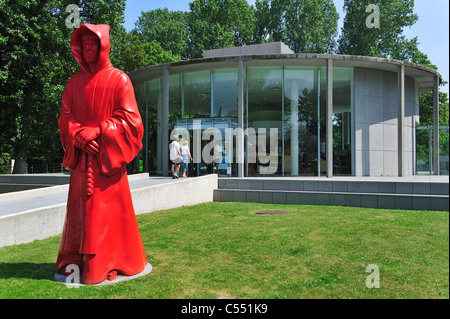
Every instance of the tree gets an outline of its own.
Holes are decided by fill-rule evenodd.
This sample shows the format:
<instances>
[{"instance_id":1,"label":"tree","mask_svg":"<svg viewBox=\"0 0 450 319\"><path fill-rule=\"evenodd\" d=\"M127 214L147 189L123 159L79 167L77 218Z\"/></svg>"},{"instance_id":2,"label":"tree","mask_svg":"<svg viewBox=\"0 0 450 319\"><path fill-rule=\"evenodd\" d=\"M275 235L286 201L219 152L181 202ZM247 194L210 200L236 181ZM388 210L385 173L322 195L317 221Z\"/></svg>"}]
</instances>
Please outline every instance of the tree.
<instances>
[{"instance_id":1,"label":"tree","mask_svg":"<svg viewBox=\"0 0 450 319\"><path fill-rule=\"evenodd\" d=\"M108 24L113 32L121 25L124 23L124 19L125 5L126 0L98 0L94 1L90 0L80 0L76 1L70 0L63 1L65 6L69 4L77 4L80 8L81 21L94 24Z\"/></svg>"},{"instance_id":2,"label":"tree","mask_svg":"<svg viewBox=\"0 0 450 319\"><path fill-rule=\"evenodd\" d=\"M2 37L1 50L2 60L0 68L2 72L2 81L0 85L2 104L2 123L7 129L2 138L2 142L11 146L12 155L16 158L15 173L25 173L26 159L29 148L33 148L40 141L44 142L47 137L48 130L38 127L42 120L52 121L54 117L47 112L48 108L39 111L39 106L47 106L45 102L53 98L52 92L55 88L51 84L58 77L55 73L55 69L61 65L56 60L60 46L64 47L60 39L64 38L58 27L58 23L52 19L56 12L48 10L56 1L6 1L1 3L1 19L0 33ZM39 131L40 137L36 142L36 135ZM49 67L54 60L53 70Z\"/></svg>"},{"instance_id":3,"label":"tree","mask_svg":"<svg viewBox=\"0 0 450 319\"><path fill-rule=\"evenodd\" d=\"M433 92L431 91L420 95L419 100L420 125L433 125ZM439 94L439 124L449 124L449 105L447 93L441 92Z\"/></svg>"},{"instance_id":4,"label":"tree","mask_svg":"<svg viewBox=\"0 0 450 319\"><path fill-rule=\"evenodd\" d=\"M166 8L142 12L135 25L135 27L131 32L132 35L137 36L142 43L158 42L165 51L170 51L175 55L179 55L182 57L186 57L187 36L186 21L188 12L178 11L170 11Z\"/></svg>"},{"instance_id":5,"label":"tree","mask_svg":"<svg viewBox=\"0 0 450 319\"><path fill-rule=\"evenodd\" d=\"M344 6L345 16L341 35L338 41L339 45L338 52L342 54L370 56L383 57L395 59L398 57L404 60L410 60L412 53L416 51L414 46L418 39L408 40L402 35L404 28L412 26L417 21L418 17L414 12L414 0L344 0ZM376 5L379 9L379 27L368 27L366 21L370 13L370 6L367 13L366 8L370 5Z\"/></svg>"},{"instance_id":6,"label":"tree","mask_svg":"<svg viewBox=\"0 0 450 319\"><path fill-rule=\"evenodd\" d=\"M430 148L429 141L430 136L433 136L433 129L424 130L422 129L416 131L416 157L417 161L429 162L429 157L432 152ZM420 125L424 125L433 126L433 92L428 92L423 94L419 98L419 103ZM439 97L439 124L449 124L449 108L448 97L446 93L440 92ZM448 128L447 131L440 130L439 139L439 155L449 155L449 139ZM434 146L431 143L431 148Z\"/></svg>"},{"instance_id":7,"label":"tree","mask_svg":"<svg viewBox=\"0 0 450 319\"><path fill-rule=\"evenodd\" d=\"M125 72L129 72L154 65L156 65L171 62L179 61L180 57L172 54L171 52L165 51L163 49L159 43L155 41L143 43L135 36L129 36L129 40L128 44L122 52L122 58L121 62L123 66L122 68Z\"/></svg>"},{"instance_id":8,"label":"tree","mask_svg":"<svg viewBox=\"0 0 450 319\"><path fill-rule=\"evenodd\" d=\"M128 33L123 26L119 26L119 31L111 38L112 46L116 48L111 53L111 62L116 67L127 73L143 68L151 66L165 63L178 61L181 59L179 55L175 55L168 51L165 51L158 42L154 41L146 42L143 43L138 36Z\"/></svg>"},{"instance_id":9,"label":"tree","mask_svg":"<svg viewBox=\"0 0 450 319\"><path fill-rule=\"evenodd\" d=\"M187 30L188 34L187 53L187 58L201 58L204 50L246 45L254 43L253 38L255 23L255 12L254 7L249 5L245 0L194 0L189 4L190 10L187 19Z\"/></svg>"},{"instance_id":10,"label":"tree","mask_svg":"<svg viewBox=\"0 0 450 319\"><path fill-rule=\"evenodd\" d=\"M62 157L62 149L60 145L57 122L63 90L69 78L78 68L71 54L69 44L72 31L66 27L65 20L68 15L65 11L66 5L74 3L79 6L82 22L107 23L114 28L123 21L125 0L78 1L68 0L8 0L0 2L0 50L2 58L0 64L0 80L1 110L0 123L5 129L0 136L2 145L2 153L6 147L16 160L13 173L26 173L27 159L33 159L50 161Z\"/></svg>"},{"instance_id":11,"label":"tree","mask_svg":"<svg viewBox=\"0 0 450 319\"><path fill-rule=\"evenodd\" d=\"M272 18L270 10L270 5L269 0L256 0L255 5L255 20L254 39L255 43L262 43L270 41L271 37L271 30Z\"/></svg>"},{"instance_id":12,"label":"tree","mask_svg":"<svg viewBox=\"0 0 450 319\"><path fill-rule=\"evenodd\" d=\"M332 0L258 0L255 4L258 10L256 14L258 19L255 38L269 38L270 41L282 41L295 52L314 53L331 53L335 50L338 21L339 17Z\"/></svg>"}]
</instances>

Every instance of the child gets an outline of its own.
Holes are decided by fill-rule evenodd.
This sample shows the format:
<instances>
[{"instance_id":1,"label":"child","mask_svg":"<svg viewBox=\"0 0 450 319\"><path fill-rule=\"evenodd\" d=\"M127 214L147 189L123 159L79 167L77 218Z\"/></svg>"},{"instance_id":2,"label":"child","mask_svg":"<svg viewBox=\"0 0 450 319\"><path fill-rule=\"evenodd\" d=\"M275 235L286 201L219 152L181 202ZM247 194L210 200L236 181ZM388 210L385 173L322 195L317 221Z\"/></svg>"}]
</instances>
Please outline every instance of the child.
<instances>
[{"instance_id":1,"label":"child","mask_svg":"<svg viewBox=\"0 0 450 319\"><path fill-rule=\"evenodd\" d=\"M182 177L186 177L187 170L188 166L189 160L192 161L192 158L190 152L189 144L188 140L185 140L181 148L181 154L183 161L181 165Z\"/></svg>"}]
</instances>

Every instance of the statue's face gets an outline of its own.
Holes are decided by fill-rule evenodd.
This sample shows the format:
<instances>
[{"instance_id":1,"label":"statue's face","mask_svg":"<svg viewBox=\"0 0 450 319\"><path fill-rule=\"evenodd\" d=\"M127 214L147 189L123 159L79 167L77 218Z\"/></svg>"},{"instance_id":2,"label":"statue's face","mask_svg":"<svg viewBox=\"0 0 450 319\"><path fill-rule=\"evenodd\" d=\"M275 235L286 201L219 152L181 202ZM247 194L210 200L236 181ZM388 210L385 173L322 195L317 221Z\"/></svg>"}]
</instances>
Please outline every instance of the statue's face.
<instances>
[{"instance_id":1,"label":"statue's face","mask_svg":"<svg viewBox=\"0 0 450 319\"><path fill-rule=\"evenodd\" d=\"M82 36L82 46L83 54L84 58L88 64L94 64L97 62L100 48L99 45L98 37L92 33L87 33Z\"/></svg>"}]
</instances>

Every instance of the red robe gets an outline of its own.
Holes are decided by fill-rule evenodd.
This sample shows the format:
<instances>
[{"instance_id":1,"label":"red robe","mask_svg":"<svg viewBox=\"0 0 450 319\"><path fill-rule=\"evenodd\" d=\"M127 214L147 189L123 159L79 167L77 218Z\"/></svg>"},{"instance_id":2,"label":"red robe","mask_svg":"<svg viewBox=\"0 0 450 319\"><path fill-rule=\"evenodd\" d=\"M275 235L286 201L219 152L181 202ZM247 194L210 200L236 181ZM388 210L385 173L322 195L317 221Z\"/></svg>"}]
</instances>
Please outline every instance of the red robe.
<instances>
[{"instance_id":1,"label":"red robe","mask_svg":"<svg viewBox=\"0 0 450 319\"><path fill-rule=\"evenodd\" d=\"M142 147L143 127L131 82L126 74L113 67L109 59L110 42L108 25L99 25L83 24L72 33L71 48L74 57L82 69L73 75L64 91L59 124L61 139L65 152L63 164L71 173L66 217L56 267L58 273L64 273L67 264L75 264L80 267L82 283L95 284L103 281L111 271L115 270L124 275L134 275L144 270L147 260L138 227L132 202L126 170L126 166L138 153ZM88 156L74 145L74 139L77 129L85 126L100 127L101 133L97 140L100 147L96 156ZM92 73L82 55L81 34L87 30L94 32L100 39L100 53L95 72ZM89 166L93 175L93 195L87 195L87 173Z\"/></svg>"}]
</instances>

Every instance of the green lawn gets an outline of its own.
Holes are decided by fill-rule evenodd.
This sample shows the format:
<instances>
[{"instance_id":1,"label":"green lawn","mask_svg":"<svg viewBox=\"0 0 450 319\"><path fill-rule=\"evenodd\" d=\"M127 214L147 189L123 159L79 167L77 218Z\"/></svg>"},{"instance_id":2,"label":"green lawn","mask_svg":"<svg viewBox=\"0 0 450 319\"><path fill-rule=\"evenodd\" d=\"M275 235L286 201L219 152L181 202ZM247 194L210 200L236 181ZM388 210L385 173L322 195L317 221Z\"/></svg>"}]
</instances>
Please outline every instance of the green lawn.
<instances>
[{"instance_id":1,"label":"green lawn","mask_svg":"<svg viewBox=\"0 0 450 319\"><path fill-rule=\"evenodd\" d=\"M153 270L149 275L130 281L98 287L87 286L71 289L53 280L55 262L61 236L26 244L0 248L0 298L216 298L220 297L241 298L449 298L449 212L382 210L341 207L279 205L244 203L207 203L199 205L155 212L137 217L149 262L153 265ZM380 288L366 288L366 266L376 264L380 271ZM260 215L254 213L263 210L280 210L289 212L283 215Z\"/></svg>"}]
</instances>

